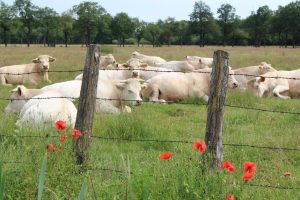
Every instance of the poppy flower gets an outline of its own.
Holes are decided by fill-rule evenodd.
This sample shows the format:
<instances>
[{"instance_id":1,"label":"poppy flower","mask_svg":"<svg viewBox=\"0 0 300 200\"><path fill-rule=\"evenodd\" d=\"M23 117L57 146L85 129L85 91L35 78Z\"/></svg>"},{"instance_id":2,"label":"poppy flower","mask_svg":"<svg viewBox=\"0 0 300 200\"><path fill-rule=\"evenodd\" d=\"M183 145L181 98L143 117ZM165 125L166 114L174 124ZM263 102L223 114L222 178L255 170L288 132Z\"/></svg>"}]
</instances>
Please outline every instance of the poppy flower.
<instances>
[{"instance_id":1,"label":"poppy flower","mask_svg":"<svg viewBox=\"0 0 300 200\"><path fill-rule=\"evenodd\" d=\"M56 122L55 125L58 130L62 130L61 131L66 129L67 127L66 123L64 121L60 120Z\"/></svg>"},{"instance_id":2,"label":"poppy flower","mask_svg":"<svg viewBox=\"0 0 300 200\"><path fill-rule=\"evenodd\" d=\"M226 195L226 200L234 200L234 195L233 194L230 194Z\"/></svg>"},{"instance_id":3,"label":"poppy flower","mask_svg":"<svg viewBox=\"0 0 300 200\"><path fill-rule=\"evenodd\" d=\"M73 129L72 132L73 140L75 140L79 139L82 135L82 134L79 130L75 129Z\"/></svg>"},{"instance_id":4,"label":"poppy flower","mask_svg":"<svg viewBox=\"0 0 300 200\"><path fill-rule=\"evenodd\" d=\"M252 179L254 174L255 173L246 172L243 177L244 180L247 181Z\"/></svg>"},{"instance_id":5,"label":"poppy flower","mask_svg":"<svg viewBox=\"0 0 300 200\"><path fill-rule=\"evenodd\" d=\"M60 142L64 142L67 136L66 134L62 134L60 138Z\"/></svg>"},{"instance_id":6,"label":"poppy flower","mask_svg":"<svg viewBox=\"0 0 300 200\"><path fill-rule=\"evenodd\" d=\"M50 143L47 147L48 151L54 151L55 149L55 145L51 143L51 145Z\"/></svg>"},{"instance_id":7,"label":"poppy flower","mask_svg":"<svg viewBox=\"0 0 300 200\"><path fill-rule=\"evenodd\" d=\"M252 162L245 162L244 165L244 172L247 173L255 173L256 171L256 163Z\"/></svg>"},{"instance_id":8,"label":"poppy flower","mask_svg":"<svg viewBox=\"0 0 300 200\"><path fill-rule=\"evenodd\" d=\"M172 153L170 152L166 152L160 155L160 159L165 160L170 159L172 157Z\"/></svg>"},{"instance_id":9,"label":"poppy flower","mask_svg":"<svg viewBox=\"0 0 300 200\"><path fill-rule=\"evenodd\" d=\"M291 175L291 173L289 172L284 172L283 176L284 175L286 177Z\"/></svg>"},{"instance_id":10,"label":"poppy flower","mask_svg":"<svg viewBox=\"0 0 300 200\"><path fill-rule=\"evenodd\" d=\"M205 142L199 141L195 141L194 143L194 147L196 150L197 151L202 153L206 150L206 146Z\"/></svg>"},{"instance_id":11,"label":"poppy flower","mask_svg":"<svg viewBox=\"0 0 300 200\"><path fill-rule=\"evenodd\" d=\"M230 161L226 161L222 163L221 167L222 169L226 169L231 172L234 172L235 170L235 168Z\"/></svg>"}]
</instances>

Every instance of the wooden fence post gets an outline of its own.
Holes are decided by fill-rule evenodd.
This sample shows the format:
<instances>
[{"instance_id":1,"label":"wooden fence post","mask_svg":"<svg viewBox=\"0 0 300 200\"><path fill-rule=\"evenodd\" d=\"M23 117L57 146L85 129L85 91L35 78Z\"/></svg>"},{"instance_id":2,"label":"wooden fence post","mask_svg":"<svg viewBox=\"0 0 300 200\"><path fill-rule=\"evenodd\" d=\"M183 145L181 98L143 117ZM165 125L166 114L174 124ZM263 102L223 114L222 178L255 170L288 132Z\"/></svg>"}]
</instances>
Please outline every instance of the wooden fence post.
<instances>
[{"instance_id":1,"label":"wooden fence post","mask_svg":"<svg viewBox=\"0 0 300 200\"><path fill-rule=\"evenodd\" d=\"M95 106L96 102L97 86L99 73L100 61L100 46L92 44L88 46L87 52L83 75L80 96L78 107L75 129L77 129L81 131L83 135L75 143L74 149L76 156L77 160L77 164L83 164L86 159L87 159L88 155L88 148L90 145L92 133L94 114Z\"/></svg>"},{"instance_id":2,"label":"wooden fence post","mask_svg":"<svg viewBox=\"0 0 300 200\"><path fill-rule=\"evenodd\" d=\"M214 52L210 86L210 94L208 103L207 116L206 130L205 141L207 145L207 151L204 157L209 165L210 168L215 168L219 169L223 158L223 147L222 138L223 126L224 108L226 96L228 80L229 70L228 62L229 58L228 59L229 54L224 51L219 50Z\"/></svg>"}]
</instances>

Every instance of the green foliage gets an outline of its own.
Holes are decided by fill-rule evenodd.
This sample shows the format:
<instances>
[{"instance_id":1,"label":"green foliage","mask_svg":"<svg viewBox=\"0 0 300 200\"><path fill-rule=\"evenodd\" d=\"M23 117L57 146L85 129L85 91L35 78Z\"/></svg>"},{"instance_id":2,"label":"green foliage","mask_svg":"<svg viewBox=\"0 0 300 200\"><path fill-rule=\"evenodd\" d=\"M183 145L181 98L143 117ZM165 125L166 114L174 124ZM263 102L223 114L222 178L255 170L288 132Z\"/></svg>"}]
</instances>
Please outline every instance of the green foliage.
<instances>
[{"instance_id":1,"label":"green foliage","mask_svg":"<svg viewBox=\"0 0 300 200\"><path fill-rule=\"evenodd\" d=\"M87 186L85 181L84 181L81 188L79 196L78 195L78 200L84 200L85 198L85 197L87 190Z\"/></svg>"},{"instance_id":2,"label":"green foliage","mask_svg":"<svg viewBox=\"0 0 300 200\"><path fill-rule=\"evenodd\" d=\"M40 174L38 186L38 200L41 200L42 198L45 182L46 171L47 161L47 154L45 154L45 155L41 169Z\"/></svg>"},{"instance_id":3,"label":"green foliage","mask_svg":"<svg viewBox=\"0 0 300 200\"><path fill-rule=\"evenodd\" d=\"M4 199L5 185L5 178L3 170L3 163L1 159L0 162L0 200L3 200Z\"/></svg>"}]
</instances>

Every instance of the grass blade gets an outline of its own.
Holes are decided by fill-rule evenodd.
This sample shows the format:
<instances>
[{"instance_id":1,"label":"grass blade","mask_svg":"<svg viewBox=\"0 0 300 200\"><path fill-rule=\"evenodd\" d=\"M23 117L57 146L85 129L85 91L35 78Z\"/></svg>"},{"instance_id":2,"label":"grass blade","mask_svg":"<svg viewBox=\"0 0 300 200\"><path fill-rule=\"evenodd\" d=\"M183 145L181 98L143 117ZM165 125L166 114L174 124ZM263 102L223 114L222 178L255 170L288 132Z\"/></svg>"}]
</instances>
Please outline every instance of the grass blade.
<instances>
[{"instance_id":1,"label":"grass blade","mask_svg":"<svg viewBox=\"0 0 300 200\"><path fill-rule=\"evenodd\" d=\"M3 172L3 168L2 170L3 163L1 159L0 164L0 200L3 200L4 198L4 188L5 182L4 177L5 179Z\"/></svg>"},{"instance_id":2,"label":"grass blade","mask_svg":"<svg viewBox=\"0 0 300 200\"><path fill-rule=\"evenodd\" d=\"M85 196L87 188L85 180L82 185L78 199L79 200L84 200L85 198Z\"/></svg>"},{"instance_id":3,"label":"grass blade","mask_svg":"<svg viewBox=\"0 0 300 200\"><path fill-rule=\"evenodd\" d=\"M46 171L47 159L46 155L45 155L42 166L39 179L38 190L38 200L41 200L42 198L43 191L44 187L45 179Z\"/></svg>"}]
</instances>

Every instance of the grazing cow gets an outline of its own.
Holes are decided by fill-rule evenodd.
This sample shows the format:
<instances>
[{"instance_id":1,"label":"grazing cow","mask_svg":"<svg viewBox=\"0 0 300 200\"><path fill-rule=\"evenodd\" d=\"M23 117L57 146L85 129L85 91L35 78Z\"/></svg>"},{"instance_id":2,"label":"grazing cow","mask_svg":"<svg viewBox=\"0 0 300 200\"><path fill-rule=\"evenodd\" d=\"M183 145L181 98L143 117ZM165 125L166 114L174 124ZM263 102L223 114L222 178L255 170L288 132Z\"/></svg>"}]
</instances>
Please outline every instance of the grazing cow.
<instances>
[{"instance_id":1,"label":"grazing cow","mask_svg":"<svg viewBox=\"0 0 300 200\"><path fill-rule=\"evenodd\" d=\"M105 56L101 56L100 59L100 68L110 68L108 67L112 65L113 66L116 62L116 61L113 55L111 54L109 54Z\"/></svg>"},{"instance_id":2,"label":"grazing cow","mask_svg":"<svg viewBox=\"0 0 300 200\"><path fill-rule=\"evenodd\" d=\"M207 101L208 101L209 92L210 86L211 73L212 69L202 69L197 72L187 73L186 74L180 73L169 73L156 76L149 80L144 83L142 90L142 97L149 100L154 101L162 102L169 101L179 101L191 97L198 97L202 98ZM238 84L233 75L229 75L228 86L231 88L237 88ZM234 73L231 69L230 72L232 74ZM202 71L204 73L198 73Z\"/></svg>"},{"instance_id":3,"label":"grazing cow","mask_svg":"<svg viewBox=\"0 0 300 200\"><path fill-rule=\"evenodd\" d=\"M134 58L139 59L142 63L146 63L151 66L156 66L156 63L162 63L166 62L166 60L160 57L154 56L150 56L139 53L139 52L136 51L132 53L132 58Z\"/></svg>"},{"instance_id":4,"label":"grazing cow","mask_svg":"<svg viewBox=\"0 0 300 200\"><path fill-rule=\"evenodd\" d=\"M131 112L131 108L125 105L131 103L135 106L140 105L142 100L140 96L141 85L140 84L140 79L133 78L126 80L98 80L97 93L96 108L96 112L103 113L119 114L123 112ZM45 91L50 90L55 90L61 93L65 97L70 97L71 99L78 98L80 95L82 81L80 80L65 81L67 82L56 83L43 88L41 89Z\"/></svg>"},{"instance_id":5,"label":"grazing cow","mask_svg":"<svg viewBox=\"0 0 300 200\"><path fill-rule=\"evenodd\" d=\"M156 66L168 69L171 69L175 71L187 72L191 72L198 69L202 69L207 68L207 65L203 65L199 60L197 61L171 61L163 63L156 64Z\"/></svg>"},{"instance_id":6,"label":"grazing cow","mask_svg":"<svg viewBox=\"0 0 300 200\"><path fill-rule=\"evenodd\" d=\"M46 81L51 82L48 78L48 71L50 66L50 62L54 62L56 59L50 56L46 55L41 55L34 59L33 59L31 64L15 65L9 66L5 66L0 68L0 84L6 85L17 84L31 83L36 84L41 81ZM15 74L21 74L19 75L13 75Z\"/></svg>"},{"instance_id":7,"label":"grazing cow","mask_svg":"<svg viewBox=\"0 0 300 200\"><path fill-rule=\"evenodd\" d=\"M62 96L59 92L55 91L44 91L40 89L28 89L23 86L19 86L13 90L10 97L11 101L5 109L5 113L20 113L19 116L20 119L17 121L16 125L20 127L27 126L42 126L46 123L53 123L59 120L62 120L68 123L72 127L76 126L75 125L77 110L73 103L67 99L61 98ZM55 98L50 99L54 96Z\"/></svg>"},{"instance_id":8,"label":"grazing cow","mask_svg":"<svg viewBox=\"0 0 300 200\"><path fill-rule=\"evenodd\" d=\"M262 62L260 65L256 66L252 66L240 68L233 70L235 74L235 77L239 84L239 86L238 88L242 90L246 90L247 88L247 82L255 76L257 76L270 72L277 71L271 66L272 65L265 62ZM248 75L253 75L251 76L246 76ZM243 75L244 74L246 75Z\"/></svg>"},{"instance_id":9,"label":"grazing cow","mask_svg":"<svg viewBox=\"0 0 300 200\"><path fill-rule=\"evenodd\" d=\"M203 65L210 66L213 64L213 58L206 57L192 56L186 56L186 60L189 61L200 61Z\"/></svg>"},{"instance_id":10,"label":"grazing cow","mask_svg":"<svg viewBox=\"0 0 300 200\"><path fill-rule=\"evenodd\" d=\"M269 72L258 77L251 79L248 83L250 90L254 91L255 95L260 96L258 97L271 96L275 96L284 99L296 98L300 98L300 70L294 70L292 71L279 71ZM267 78L269 77L276 77L274 78ZM292 79L295 78L297 79Z\"/></svg>"}]
</instances>

